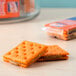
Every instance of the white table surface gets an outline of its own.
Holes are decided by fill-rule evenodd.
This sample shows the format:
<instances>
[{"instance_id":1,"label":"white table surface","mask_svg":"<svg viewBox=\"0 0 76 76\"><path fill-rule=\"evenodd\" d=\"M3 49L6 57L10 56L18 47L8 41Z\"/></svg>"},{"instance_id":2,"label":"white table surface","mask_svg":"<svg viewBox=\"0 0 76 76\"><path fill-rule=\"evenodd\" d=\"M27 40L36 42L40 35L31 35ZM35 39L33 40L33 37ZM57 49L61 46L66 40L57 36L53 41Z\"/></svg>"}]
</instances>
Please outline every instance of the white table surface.
<instances>
[{"instance_id":1,"label":"white table surface","mask_svg":"<svg viewBox=\"0 0 76 76\"><path fill-rule=\"evenodd\" d=\"M46 33L42 31L42 27L47 23L53 22L54 21L63 19L71 17L76 16L76 11L75 7L74 9L69 9L71 8L67 9L62 8L56 9L51 8L47 9L43 9L41 10L41 14L36 18L33 20L27 22L11 24L6 24L2 25L1 23L0 28L0 76L76 76L76 39L68 41L58 40L59 39L50 38ZM56 44L60 46L64 49L68 51L70 53L69 60L57 61L43 62L39 63L35 63L28 68L23 68L16 66L10 64L3 61L2 58L3 54L4 54L18 44L22 41L24 40L27 40L36 42L49 45L53 45Z\"/></svg>"}]
</instances>

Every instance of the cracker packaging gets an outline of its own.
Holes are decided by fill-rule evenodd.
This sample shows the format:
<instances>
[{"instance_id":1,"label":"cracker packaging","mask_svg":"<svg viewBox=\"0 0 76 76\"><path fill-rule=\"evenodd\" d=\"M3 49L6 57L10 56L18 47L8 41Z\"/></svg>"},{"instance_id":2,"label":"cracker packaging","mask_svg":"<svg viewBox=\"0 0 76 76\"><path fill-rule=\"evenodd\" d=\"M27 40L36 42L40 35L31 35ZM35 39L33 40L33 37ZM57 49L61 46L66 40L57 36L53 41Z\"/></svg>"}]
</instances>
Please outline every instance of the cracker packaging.
<instances>
[{"instance_id":1,"label":"cracker packaging","mask_svg":"<svg viewBox=\"0 0 76 76\"><path fill-rule=\"evenodd\" d=\"M69 18L64 20L54 22L47 24L46 23L44 30L46 31L49 36L60 39L67 40L68 40L76 38L76 17L71 17L73 18Z\"/></svg>"}]
</instances>

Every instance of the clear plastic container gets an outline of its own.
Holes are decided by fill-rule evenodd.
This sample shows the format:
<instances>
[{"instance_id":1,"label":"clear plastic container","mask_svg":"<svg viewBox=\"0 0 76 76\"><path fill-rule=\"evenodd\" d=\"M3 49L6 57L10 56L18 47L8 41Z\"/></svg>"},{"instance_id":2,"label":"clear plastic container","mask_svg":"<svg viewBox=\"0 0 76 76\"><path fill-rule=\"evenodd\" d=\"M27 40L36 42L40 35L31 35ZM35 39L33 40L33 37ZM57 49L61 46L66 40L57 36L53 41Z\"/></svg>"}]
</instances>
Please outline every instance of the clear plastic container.
<instances>
[{"instance_id":1,"label":"clear plastic container","mask_svg":"<svg viewBox=\"0 0 76 76\"><path fill-rule=\"evenodd\" d=\"M26 21L31 19L35 17L39 14L40 11L38 10L40 10L39 5L39 1L37 0L0 0L0 23L4 23L15 22Z\"/></svg>"}]
</instances>

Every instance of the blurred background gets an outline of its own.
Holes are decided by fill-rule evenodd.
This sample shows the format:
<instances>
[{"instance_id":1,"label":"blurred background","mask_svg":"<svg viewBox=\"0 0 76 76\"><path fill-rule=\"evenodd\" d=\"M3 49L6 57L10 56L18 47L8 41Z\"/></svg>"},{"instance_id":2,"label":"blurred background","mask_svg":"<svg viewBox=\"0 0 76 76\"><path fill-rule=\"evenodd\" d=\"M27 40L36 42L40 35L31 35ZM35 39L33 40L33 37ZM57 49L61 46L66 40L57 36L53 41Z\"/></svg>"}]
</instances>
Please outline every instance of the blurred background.
<instances>
[{"instance_id":1,"label":"blurred background","mask_svg":"<svg viewBox=\"0 0 76 76\"><path fill-rule=\"evenodd\" d=\"M49 8L76 8L76 0L39 0L40 2L40 6L44 8L46 7Z\"/></svg>"}]
</instances>

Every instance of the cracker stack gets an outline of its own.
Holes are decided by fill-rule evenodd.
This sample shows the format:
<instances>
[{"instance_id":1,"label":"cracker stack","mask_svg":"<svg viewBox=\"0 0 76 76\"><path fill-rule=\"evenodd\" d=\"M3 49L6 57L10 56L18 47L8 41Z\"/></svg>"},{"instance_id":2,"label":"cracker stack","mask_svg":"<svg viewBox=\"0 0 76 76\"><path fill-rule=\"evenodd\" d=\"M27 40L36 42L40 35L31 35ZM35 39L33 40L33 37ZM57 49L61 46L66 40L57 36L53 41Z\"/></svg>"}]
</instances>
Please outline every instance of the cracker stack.
<instances>
[{"instance_id":1,"label":"cracker stack","mask_svg":"<svg viewBox=\"0 0 76 76\"><path fill-rule=\"evenodd\" d=\"M3 56L3 60L6 62L8 62L14 64L18 66L25 67L27 67L33 63L37 61L44 61L57 60L68 59L68 56L66 56L70 54L59 47L60 46L55 45L51 46L47 46L42 44L37 43L28 41L23 41L23 42L11 50Z\"/></svg>"}]
</instances>

